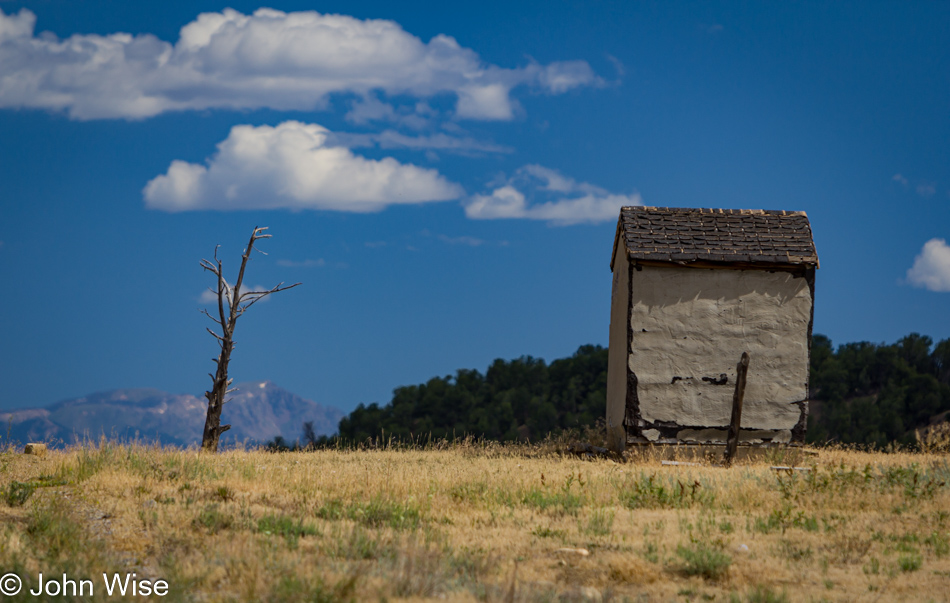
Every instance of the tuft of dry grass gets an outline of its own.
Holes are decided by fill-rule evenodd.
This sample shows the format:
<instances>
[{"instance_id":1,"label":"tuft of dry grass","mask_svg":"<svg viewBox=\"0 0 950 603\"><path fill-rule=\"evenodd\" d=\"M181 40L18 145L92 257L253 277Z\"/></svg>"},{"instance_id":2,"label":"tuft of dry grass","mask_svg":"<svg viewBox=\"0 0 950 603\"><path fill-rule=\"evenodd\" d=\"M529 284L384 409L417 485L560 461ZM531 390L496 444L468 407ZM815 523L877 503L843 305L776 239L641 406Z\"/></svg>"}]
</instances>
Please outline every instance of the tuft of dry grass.
<instances>
[{"instance_id":1,"label":"tuft of dry grass","mask_svg":"<svg viewBox=\"0 0 950 603\"><path fill-rule=\"evenodd\" d=\"M922 451L933 453L950 452L950 421L945 421L931 425L921 430L915 430L915 437L919 447Z\"/></svg>"},{"instance_id":2,"label":"tuft of dry grass","mask_svg":"<svg viewBox=\"0 0 950 603\"><path fill-rule=\"evenodd\" d=\"M466 601L717 600L721 601L944 600L950 572L950 458L938 452L873 453L830 447L803 459L809 471L778 472L770 468L773 458L739 460L730 470L708 464L663 466L663 454L643 454L627 464L562 456L560 444L504 445L471 441L411 447L397 445L275 454L256 450L236 450L210 455L188 450L102 443L51 451L42 459L10 449L0 452L0 574L16 573L27 588L36 588L38 574L87 578L118 572L170 583L169 599L212 601L332 601L444 599Z\"/></svg>"}]
</instances>

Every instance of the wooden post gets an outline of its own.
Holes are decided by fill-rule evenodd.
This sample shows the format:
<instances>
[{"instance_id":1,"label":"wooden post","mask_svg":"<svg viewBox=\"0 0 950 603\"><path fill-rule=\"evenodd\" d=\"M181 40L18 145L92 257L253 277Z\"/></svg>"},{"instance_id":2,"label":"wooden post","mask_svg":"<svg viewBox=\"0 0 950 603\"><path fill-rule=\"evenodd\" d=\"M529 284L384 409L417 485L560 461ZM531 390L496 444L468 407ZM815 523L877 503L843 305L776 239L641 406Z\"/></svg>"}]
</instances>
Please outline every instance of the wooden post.
<instances>
[{"instance_id":1,"label":"wooden post","mask_svg":"<svg viewBox=\"0 0 950 603\"><path fill-rule=\"evenodd\" d=\"M749 354L744 351L737 366L737 379L734 393L730 426L728 433L725 453L724 456L724 465L730 466L736 454L739 436L744 392L746 384L746 377L750 359Z\"/></svg>"}]
</instances>

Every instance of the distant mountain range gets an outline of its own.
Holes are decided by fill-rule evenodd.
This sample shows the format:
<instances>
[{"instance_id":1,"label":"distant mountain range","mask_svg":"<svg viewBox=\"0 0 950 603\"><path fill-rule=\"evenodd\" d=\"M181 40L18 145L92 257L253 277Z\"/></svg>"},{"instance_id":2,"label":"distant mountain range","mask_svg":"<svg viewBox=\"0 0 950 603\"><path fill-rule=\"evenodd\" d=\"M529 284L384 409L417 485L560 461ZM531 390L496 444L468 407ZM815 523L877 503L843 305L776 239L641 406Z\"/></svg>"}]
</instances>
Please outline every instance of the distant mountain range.
<instances>
[{"instance_id":1,"label":"distant mountain range","mask_svg":"<svg viewBox=\"0 0 950 603\"><path fill-rule=\"evenodd\" d=\"M141 388L113 390L58 402L46 407L0 412L0 442L46 442L54 444L71 444L87 440L97 441L103 435L111 439L134 440L184 446L200 444L207 406L206 398L185 394L172 394L158 390ZM233 425L221 438L224 445L245 442L252 445L265 442L279 435L291 438L301 435L303 423L312 421L317 436L334 434L344 413L337 408L324 406L298 396L267 381L239 384L223 411L222 423Z\"/></svg>"}]
</instances>

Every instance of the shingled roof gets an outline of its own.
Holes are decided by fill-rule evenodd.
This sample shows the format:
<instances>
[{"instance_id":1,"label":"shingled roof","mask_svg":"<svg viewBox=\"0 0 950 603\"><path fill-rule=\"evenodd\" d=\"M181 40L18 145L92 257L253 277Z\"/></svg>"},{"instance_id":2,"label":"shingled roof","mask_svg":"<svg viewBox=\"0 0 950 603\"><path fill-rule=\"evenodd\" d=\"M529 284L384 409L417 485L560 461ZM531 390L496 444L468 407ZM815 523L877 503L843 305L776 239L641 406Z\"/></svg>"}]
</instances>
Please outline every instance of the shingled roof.
<instances>
[{"instance_id":1,"label":"shingled roof","mask_svg":"<svg viewBox=\"0 0 950 603\"><path fill-rule=\"evenodd\" d=\"M789 211L677 208L647 207L622 207L610 266L612 270L617 245L622 236L629 259L687 264L697 262L708 262L742 264L794 265L819 266L809 221L804 211Z\"/></svg>"}]
</instances>

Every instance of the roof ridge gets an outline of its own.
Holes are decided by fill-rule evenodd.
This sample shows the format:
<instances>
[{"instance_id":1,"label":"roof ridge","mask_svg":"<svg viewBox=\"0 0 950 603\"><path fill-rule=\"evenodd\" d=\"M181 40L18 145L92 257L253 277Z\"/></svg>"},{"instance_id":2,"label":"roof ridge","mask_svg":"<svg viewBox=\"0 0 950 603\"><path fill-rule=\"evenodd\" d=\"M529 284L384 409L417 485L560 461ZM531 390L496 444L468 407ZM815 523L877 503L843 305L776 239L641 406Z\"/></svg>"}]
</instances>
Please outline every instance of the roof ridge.
<instances>
[{"instance_id":1,"label":"roof ridge","mask_svg":"<svg viewBox=\"0 0 950 603\"><path fill-rule=\"evenodd\" d=\"M662 211L691 212L715 214L734 214L747 215L751 214L766 215L807 215L805 211L799 210L775 210L744 208L735 209L723 208L681 207L639 206L622 206L621 211L629 210L640 211Z\"/></svg>"}]
</instances>

